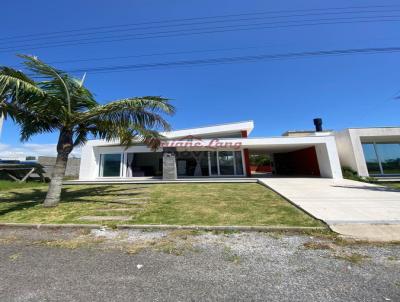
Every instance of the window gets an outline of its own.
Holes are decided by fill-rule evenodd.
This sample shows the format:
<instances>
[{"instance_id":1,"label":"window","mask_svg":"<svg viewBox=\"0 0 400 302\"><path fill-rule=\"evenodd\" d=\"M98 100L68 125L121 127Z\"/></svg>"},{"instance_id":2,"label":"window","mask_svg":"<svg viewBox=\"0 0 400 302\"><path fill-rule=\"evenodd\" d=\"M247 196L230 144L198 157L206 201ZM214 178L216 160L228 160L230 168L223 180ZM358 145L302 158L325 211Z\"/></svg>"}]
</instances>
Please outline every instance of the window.
<instances>
[{"instance_id":1,"label":"window","mask_svg":"<svg viewBox=\"0 0 400 302\"><path fill-rule=\"evenodd\" d=\"M233 152L231 151L219 151L218 154L219 164L220 170L220 174L223 175L234 175L234 159Z\"/></svg>"},{"instance_id":2,"label":"window","mask_svg":"<svg viewBox=\"0 0 400 302\"><path fill-rule=\"evenodd\" d=\"M400 174L400 144L388 143L378 143L380 144L376 144L378 156L382 166L383 174Z\"/></svg>"},{"instance_id":3,"label":"window","mask_svg":"<svg viewBox=\"0 0 400 302\"><path fill-rule=\"evenodd\" d=\"M369 174L381 174L380 166L379 165L378 158L376 153L374 144L370 143L366 144L363 144L363 150L366 163Z\"/></svg>"},{"instance_id":4,"label":"window","mask_svg":"<svg viewBox=\"0 0 400 302\"><path fill-rule=\"evenodd\" d=\"M362 143L363 149L368 171L370 175L381 175L400 174L400 143Z\"/></svg>"},{"instance_id":5,"label":"window","mask_svg":"<svg viewBox=\"0 0 400 302\"><path fill-rule=\"evenodd\" d=\"M121 174L121 162L122 154L118 153L119 154L101 154L100 157L100 176L103 177L119 177Z\"/></svg>"},{"instance_id":6,"label":"window","mask_svg":"<svg viewBox=\"0 0 400 302\"><path fill-rule=\"evenodd\" d=\"M211 175L218 175L218 167L217 156L217 152L213 151L215 152L209 152L210 158L210 171Z\"/></svg>"},{"instance_id":7,"label":"window","mask_svg":"<svg viewBox=\"0 0 400 302\"><path fill-rule=\"evenodd\" d=\"M244 174L243 171L242 153L241 151L240 151L236 151L234 152L235 156L235 161L236 171L236 175L242 175Z\"/></svg>"}]
</instances>

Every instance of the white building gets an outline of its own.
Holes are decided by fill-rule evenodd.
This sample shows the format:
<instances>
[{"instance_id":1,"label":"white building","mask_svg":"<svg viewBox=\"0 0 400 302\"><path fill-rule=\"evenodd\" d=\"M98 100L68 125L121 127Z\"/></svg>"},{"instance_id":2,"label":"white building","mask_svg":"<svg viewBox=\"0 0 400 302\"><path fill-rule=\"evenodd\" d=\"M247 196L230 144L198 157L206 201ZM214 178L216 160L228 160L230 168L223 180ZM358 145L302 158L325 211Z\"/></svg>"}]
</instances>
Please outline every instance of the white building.
<instances>
[{"instance_id":1,"label":"white building","mask_svg":"<svg viewBox=\"0 0 400 302\"><path fill-rule=\"evenodd\" d=\"M108 142L101 140L91 140L82 148L80 172L80 180L124 179L134 177L158 177L166 179L172 179L190 177L240 177L251 176L249 158L250 154L269 154L273 160L274 174L281 175L323 177L338 179L342 178L341 168L334 135L332 132L290 132L282 136L276 137L250 138L249 136L254 126L252 121L225 124L181 130L164 133L165 138L158 150L153 151L143 144L135 144L129 147L122 146L117 142Z\"/></svg>"}]
</instances>

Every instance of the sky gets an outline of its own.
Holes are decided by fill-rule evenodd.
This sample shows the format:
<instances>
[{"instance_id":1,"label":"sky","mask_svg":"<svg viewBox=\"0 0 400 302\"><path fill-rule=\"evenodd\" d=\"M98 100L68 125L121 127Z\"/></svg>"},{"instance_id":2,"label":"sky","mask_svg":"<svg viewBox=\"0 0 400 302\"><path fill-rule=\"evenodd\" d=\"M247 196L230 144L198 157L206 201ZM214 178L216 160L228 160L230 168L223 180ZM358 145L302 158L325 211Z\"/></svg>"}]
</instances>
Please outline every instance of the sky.
<instances>
[{"instance_id":1,"label":"sky","mask_svg":"<svg viewBox=\"0 0 400 302\"><path fill-rule=\"evenodd\" d=\"M106 66L159 63L243 56L360 48L400 47L400 6L397 1L338 0L334 1L294 0L268 1L263 0L229 1L156 0L128 1L73 0L65 1L36 0L32 1L5 1L2 6L2 25L0 29L0 65L15 66L20 62L15 53L33 54L61 69L72 71L75 76L82 77L85 70ZM133 96L154 95L170 98L178 111L169 120L174 129L186 128L253 119L255 126L252 137L280 135L287 130L313 129L312 119L320 116L324 121L324 128L338 130L350 127L399 126L400 101L394 97L400 93L400 52L388 53L328 56L275 60L261 60L231 64L222 64L160 68L101 73L87 71L85 85L93 92L100 103ZM5 123L0 141L0 156L24 153L36 155L54 154L57 133L36 136L23 145L19 140L19 128L9 120ZM55 39L32 40L38 34L60 32ZM221 31L220 28L254 27L253 24L265 24L256 29ZM309 23L316 19L322 24L310 26L280 26L276 25ZM189 35L170 34L203 29L208 33ZM138 33L153 33L150 38L131 38ZM104 33L86 35L84 29L93 28ZM50 43L69 44L62 41L73 41L68 45L49 47ZM365 20L396 20L384 22L355 22ZM341 24L333 23L331 18L340 18ZM154 32L160 32L163 37L154 37ZM23 41L8 39L16 36ZM235 18L242 20L228 21Z\"/></svg>"}]
</instances>

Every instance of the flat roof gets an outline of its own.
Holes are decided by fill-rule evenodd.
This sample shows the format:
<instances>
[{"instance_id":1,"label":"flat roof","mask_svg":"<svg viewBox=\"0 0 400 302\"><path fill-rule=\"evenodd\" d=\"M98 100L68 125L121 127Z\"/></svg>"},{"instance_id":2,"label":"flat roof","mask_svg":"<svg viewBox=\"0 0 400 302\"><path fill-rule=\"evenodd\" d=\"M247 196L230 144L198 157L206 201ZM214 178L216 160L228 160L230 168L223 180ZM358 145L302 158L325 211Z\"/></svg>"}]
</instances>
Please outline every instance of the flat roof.
<instances>
[{"instance_id":1,"label":"flat roof","mask_svg":"<svg viewBox=\"0 0 400 302\"><path fill-rule=\"evenodd\" d=\"M219 124L192 128L183 129L165 132L160 133L168 138L175 138L187 136L192 135L203 135L231 133L242 131L247 131L247 134L250 134L254 127L254 122L250 120L251 121L245 121Z\"/></svg>"}]
</instances>

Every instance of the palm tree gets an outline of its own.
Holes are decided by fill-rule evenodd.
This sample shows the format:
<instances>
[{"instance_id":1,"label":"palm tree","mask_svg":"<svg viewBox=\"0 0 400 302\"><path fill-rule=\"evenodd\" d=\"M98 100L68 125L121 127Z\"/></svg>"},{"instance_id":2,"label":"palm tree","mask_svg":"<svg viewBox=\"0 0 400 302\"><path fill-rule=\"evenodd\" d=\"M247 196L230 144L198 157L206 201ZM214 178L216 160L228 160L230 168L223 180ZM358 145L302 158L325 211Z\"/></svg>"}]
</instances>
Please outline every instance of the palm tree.
<instances>
[{"instance_id":1,"label":"palm tree","mask_svg":"<svg viewBox=\"0 0 400 302\"><path fill-rule=\"evenodd\" d=\"M7 67L0 67L0 116L9 117L21 126L20 141L28 141L33 135L51 132L59 132L57 147L57 158L44 204L47 207L56 206L60 200L62 181L64 176L69 155L75 147L83 144L91 137L96 137L101 139L118 141L124 145L128 145L135 141L139 141L156 148L161 136L158 131L164 131L170 128L163 115L170 115L174 114L174 108L167 99L156 96L134 97L113 101L104 105L97 103L91 92L83 86L82 81L74 78L63 71L54 68L33 56L19 55L25 60L23 62L30 74Z\"/></svg>"}]
</instances>

